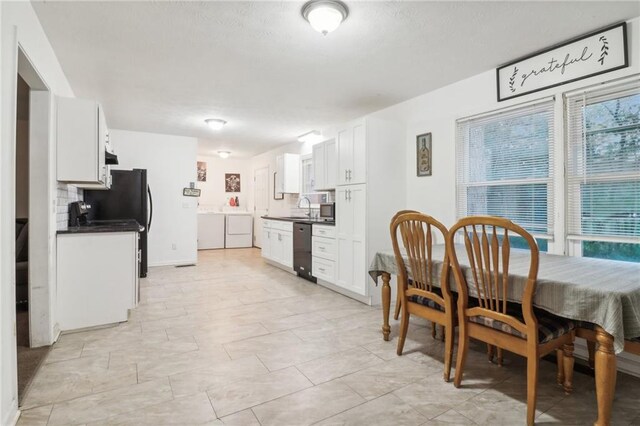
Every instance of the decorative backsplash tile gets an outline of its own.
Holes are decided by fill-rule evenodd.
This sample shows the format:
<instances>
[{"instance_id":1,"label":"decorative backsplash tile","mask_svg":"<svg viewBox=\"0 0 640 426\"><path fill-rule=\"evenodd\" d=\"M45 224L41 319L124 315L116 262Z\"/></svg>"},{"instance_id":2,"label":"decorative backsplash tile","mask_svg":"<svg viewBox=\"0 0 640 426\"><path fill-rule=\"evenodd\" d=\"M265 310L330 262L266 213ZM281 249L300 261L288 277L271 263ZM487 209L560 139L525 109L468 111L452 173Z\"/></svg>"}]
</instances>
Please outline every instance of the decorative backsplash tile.
<instances>
[{"instance_id":1,"label":"decorative backsplash tile","mask_svg":"<svg viewBox=\"0 0 640 426\"><path fill-rule=\"evenodd\" d=\"M72 185L58 182L57 189L57 200L56 223L56 230L66 230L68 226L68 204L72 202L82 200L83 198L83 191Z\"/></svg>"}]
</instances>

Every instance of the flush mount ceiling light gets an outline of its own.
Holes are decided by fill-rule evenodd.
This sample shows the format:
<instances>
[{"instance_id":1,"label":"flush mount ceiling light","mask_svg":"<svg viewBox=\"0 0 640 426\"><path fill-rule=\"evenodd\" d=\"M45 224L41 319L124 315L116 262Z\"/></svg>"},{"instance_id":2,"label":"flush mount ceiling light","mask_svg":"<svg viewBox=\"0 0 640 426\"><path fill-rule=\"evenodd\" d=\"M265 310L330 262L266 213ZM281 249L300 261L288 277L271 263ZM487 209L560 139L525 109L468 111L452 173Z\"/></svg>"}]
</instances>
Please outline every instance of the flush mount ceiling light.
<instances>
[{"instance_id":1,"label":"flush mount ceiling light","mask_svg":"<svg viewBox=\"0 0 640 426\"><path fill-rule=\"evenodd\" d=\"M306 3L302 8L302 16L309 22L313 29L325 35L335 30L348 16L348 9L345 3L338 0L313 0Z\"/></svg>"},{"instance_id":2,"label":"flush mount ceiling light","mask_svg":"<svg viewBox=\"0 0 640 426\"><path fill-rule=\"evenodd\" d=\"M230 155L231 153L228 151L218 151L217 153L221 159L227 159Z\"/></svg>"},{"instance_id":3,"label":"flush mount ceiling light","mask_svg":"<svg viewBox=\"0 0 640 426\"><path fill-rule=\"evenodd\" d=\"M305 142L314 143L321 142L323 138L322 137L321 133L318 131L314 130L299 136L297 139L300 142Z\"/></svg>"},{"instance_id":4,"label":"flush mount ceiling light","mask_svg":"<svg viewBox=\"0 0 640 426\"><path fill-rule=\"evenodd\" d=\"M225 120L219 119L206 119L205 122L211 129L216 130L220 130L227 123Z\"/></svg>"}]
</instances>

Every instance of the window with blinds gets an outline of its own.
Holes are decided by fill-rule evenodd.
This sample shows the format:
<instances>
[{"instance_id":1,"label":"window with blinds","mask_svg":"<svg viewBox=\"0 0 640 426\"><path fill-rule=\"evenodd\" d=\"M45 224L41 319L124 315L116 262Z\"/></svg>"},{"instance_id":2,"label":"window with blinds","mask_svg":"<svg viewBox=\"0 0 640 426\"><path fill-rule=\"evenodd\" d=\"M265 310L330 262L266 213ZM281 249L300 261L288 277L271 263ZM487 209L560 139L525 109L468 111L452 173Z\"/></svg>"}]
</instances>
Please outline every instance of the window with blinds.
<instances>
[{"instance_id":1,"label":"window with blinds","mask_svg":"<svg viewBox=\"0 0 640 426\"><path fill-rule=\"evenodd\" d=\"M457 120L456 148L457 186L457 214L459 218L470 215L489 215L506 217L528 230L537 238L541 250L547 250L547 240L553 237L554 139L553 98L535 104L465 119Z\"/></svg>"},{"instance_id":2,"label":"window with blinds","mask_svg":"<svg viewBox=\"0 0 640 426\"><path fill-rule=\"evenodd\" d=\"M640 262L640 79L622 86L568 96L566 100L568 127L567 174L567 236L570 241L580 241L583 256L607 258Z\"/></svg>"}]
</instances>

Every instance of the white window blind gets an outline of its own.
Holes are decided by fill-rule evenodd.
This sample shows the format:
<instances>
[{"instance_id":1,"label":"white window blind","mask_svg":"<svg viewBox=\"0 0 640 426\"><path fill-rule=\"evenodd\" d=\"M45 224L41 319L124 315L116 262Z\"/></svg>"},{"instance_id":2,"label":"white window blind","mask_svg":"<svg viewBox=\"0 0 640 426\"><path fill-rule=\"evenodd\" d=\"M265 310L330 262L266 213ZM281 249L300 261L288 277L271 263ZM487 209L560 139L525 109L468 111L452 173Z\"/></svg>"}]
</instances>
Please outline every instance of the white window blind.
<instances>
[{"instance_id":1,"label":"white window blind","mask_svg":"<svg viewBox=\"0 0 640 426\"><path fill-rule=\"evenodd\" d=\"M509 218L532 233L536 238L551 239L553 235L554 145L554 100L550 99L531 105L464 119L457 120L456 149L457 185L457 214L459 218L470 215L491 215Z\"/></svg>"},{"instance_id":2,"label":"white window blind","mask_svg":"<svg viewBox=\"0 0 640 426\"><path fill-rule=\"evenodd\" d=\"M568 139L567 162L567 239L627 243L640 243L640 79L620 86L573 95L566 98Z\"/></svg>"}]
</instances>

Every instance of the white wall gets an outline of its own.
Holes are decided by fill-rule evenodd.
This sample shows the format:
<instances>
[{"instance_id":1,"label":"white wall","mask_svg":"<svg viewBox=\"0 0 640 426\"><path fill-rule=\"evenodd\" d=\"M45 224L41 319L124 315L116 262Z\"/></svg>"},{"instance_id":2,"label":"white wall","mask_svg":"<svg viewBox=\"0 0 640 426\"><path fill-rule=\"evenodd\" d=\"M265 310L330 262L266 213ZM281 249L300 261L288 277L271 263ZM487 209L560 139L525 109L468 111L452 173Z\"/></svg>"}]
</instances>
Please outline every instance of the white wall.
<instances>
[{"instance_id":1,"label":"white wall","mask_svg":"<svg viewBox=\"0 0 640 426\"><path fill-rule=\"evenodd\" d=\"M288 153L303 155L311 154L313 144L307 142L303 143L297 142L293 142L255 156L251 160L251 176L253 180L254 171L264 167L269 167L269 210L268 214L271 216L292 216L292 209L296 209L298 201L298 194L284 194L284 200L274 200L274 173L276 170L276 157L281 154ZM248 204L253 211L254 202L252 193Z\"/></svg>"},{"instance_id":2,"label":"white wall","mask_svg":"<svg viewBox=\"0 0 640 426\"><path fill-rule=\"evenodd\" d=\"M507 107L555 95L556 99L556 122L563 123L563 104L562 93L630 75L640 73L640 17L629 21L628 30L630 65L631 67L521 97L512 101L496 102L496 81L495 70L491 70L420 96L379 112L378 115L401 120L406 123L406 164L407 208L414 209L428 213L442 221L447 226L452 226L456 219L455 204L455 121L459 118ZM417 177L415 169L415 136L427 132L432 132L433 148L433 175L429 177ZM563 126L556 125L556 139L561 144L563 140ZM556 170L562 171L562 145L560 146ZM559 200L556 206L562 210L563 200ZM563 191L561 188L557 193L562 198ZM556 221L561 225L562 219Z\"/></svg>"},{"instance_id":3,"label":"white wall","mask_svg":"<svg viewBox=\"0 0 640 426\"><path fill-rule=\"evenodd\" d=\"M253 181L253 175L250 159L237 159L231 158L223 159L217 156L206 156L198 155L197 161L203 161L207 163L207 178L206 182L197 182L196 186L202 190L199 200L199 207L202 209L219 210L224 205L228 205L230 197L238 197L240 204L240 209L247 210L248 206L249 197L252 193ZM224 179L226 173L239 173L241 178L241 191L238 193L226 193Z\"/></svg>"},{"instance_id":4,"label":"white wall","mask_svg":"<svg viewBox=\"0 0 640 426\"><path fill-rule=\"evenodd\" d=\"M73 93L47 38L30 3L22 0L22 2L0 2L0 87L2 95L0 104L0 192L2 199L0 206L0 293L0 425L12 425L17 413L16 353L15 328L15 273L14 269L15 255L15 199L14 195L15 175L15 164L16 97L18 42L39 75L54 95L73 97ZM48 137L48 149L42 150L48 155L49 167L48 174L50 187L45 201L52 207L49 213L49 225L45 231L48 235L49 245L47 249L49 256L48 272L49 280L38 288L38 294L33 296L50 299L55 285L55 206L55 147L52 128L50 125ZM54 317L48 315L43 318L50 330L49 343L52 341L55 322ZM52 123L52 115L48 120Z\"/></svg>"},{"instance_id":5,"label":"white wall","mask_svg":"<svg viewBox=\"0 0 640 426\"><path fill-rule=\"evenodd\" d=\"M147 179L153 195L153 215L152 224L148 237L148 258L149 266L189 264L197 262L197 198L182 196L183 188L188 187L191 182L196 182L197 139L186 137L110 129L111 141L120 163L116 168L123 169L130 169L134 168L147 169Z\"/></svg>"}]
</instances>

